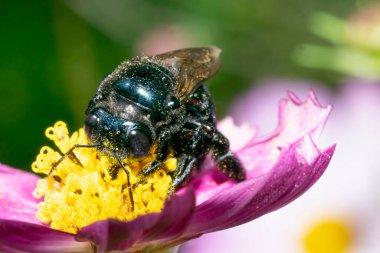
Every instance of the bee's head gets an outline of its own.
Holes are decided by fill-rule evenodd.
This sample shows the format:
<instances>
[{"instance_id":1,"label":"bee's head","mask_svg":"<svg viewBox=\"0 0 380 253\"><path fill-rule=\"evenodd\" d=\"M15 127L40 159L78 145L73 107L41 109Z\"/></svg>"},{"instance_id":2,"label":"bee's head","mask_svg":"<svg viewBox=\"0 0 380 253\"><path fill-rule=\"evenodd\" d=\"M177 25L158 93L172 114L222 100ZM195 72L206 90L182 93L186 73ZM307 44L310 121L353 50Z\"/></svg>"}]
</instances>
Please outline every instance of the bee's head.
<instances>
[{"instance_id":1,"label":"bee's head","mask_svg":"<svg viewBox=\"0 0 380 253\"><path fill-rule=\"evenodd\" d=\"M90 141L95 144L99 144L101 148L105 149L114 153L122 158L130 157L137 158L145 157L148 154L154 139L154 132L145 124L137 120L126 120L113 115L105 109L100 107L97 107L88 113L85 120L85 131Z\"/></svg>"}]
</instances>

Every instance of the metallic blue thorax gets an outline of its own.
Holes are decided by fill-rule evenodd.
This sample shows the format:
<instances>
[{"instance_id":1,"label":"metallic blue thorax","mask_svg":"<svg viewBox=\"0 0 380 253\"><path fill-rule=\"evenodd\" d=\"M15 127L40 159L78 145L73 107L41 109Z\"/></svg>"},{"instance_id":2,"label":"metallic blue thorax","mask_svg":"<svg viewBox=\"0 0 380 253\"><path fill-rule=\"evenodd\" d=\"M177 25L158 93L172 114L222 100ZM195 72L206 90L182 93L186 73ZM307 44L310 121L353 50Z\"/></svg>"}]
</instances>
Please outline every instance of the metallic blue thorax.
<instances>
[{"instance_id":1,"label":"metallic blue thorax","mask_svg":"<svg viewBox=\"0 0 380 253\"><path fill-rule=\"evenodd\" d=\"M167 105L170 93L173 89L174 83L172 74L167 70L157 65L152 63L153 64L137 65L129 69L124 77L114 82L114 88L117 94L125 99L130 101L143 108L155 112L163 111Z\"/></svg>"}]
</instances>

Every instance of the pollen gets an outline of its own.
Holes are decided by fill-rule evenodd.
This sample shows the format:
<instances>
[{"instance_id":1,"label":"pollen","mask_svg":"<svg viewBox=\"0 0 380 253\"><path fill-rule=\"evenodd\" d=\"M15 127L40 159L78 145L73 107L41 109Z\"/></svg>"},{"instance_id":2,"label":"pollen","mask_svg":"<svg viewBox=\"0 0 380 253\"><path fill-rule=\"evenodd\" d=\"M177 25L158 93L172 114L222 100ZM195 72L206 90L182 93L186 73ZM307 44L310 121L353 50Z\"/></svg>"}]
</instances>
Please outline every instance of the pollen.
<instances>
[{"instance_id":1,"label":"pollen","mask_svg":"<svg viewBox=\"0 0 380 253\"><path fill-rule=\"evenodd\" d=\"M148 213L161 211L172 183L172 179L168 173L176 168L177 161L174 157L170 156L160 169L142 180L138 177L138 173L148 164L155 159L153 147L149 156L140 161L126 160L122 162L130 174L130 186L133 197L134 208L132 208L126 172L117 164L114 158L105 155L93 148L77 148L73 151L74 155L63 160L49 176L49 172L57 161L76 144L89 144L83 128L73 133L70 137L66 124L60 121L52 127L47 128L45 133L47 137L55 143L56 149L45 146L41 148L40 152L31 167L34 172L47 175L37 182L37 186L33 193L36 198L44 198L39 204L36 216L39 220L55 229L71 233L75 233L82 228L94 222L111 218L123 221L128 221Z\"/></svg>"}]
</instances>

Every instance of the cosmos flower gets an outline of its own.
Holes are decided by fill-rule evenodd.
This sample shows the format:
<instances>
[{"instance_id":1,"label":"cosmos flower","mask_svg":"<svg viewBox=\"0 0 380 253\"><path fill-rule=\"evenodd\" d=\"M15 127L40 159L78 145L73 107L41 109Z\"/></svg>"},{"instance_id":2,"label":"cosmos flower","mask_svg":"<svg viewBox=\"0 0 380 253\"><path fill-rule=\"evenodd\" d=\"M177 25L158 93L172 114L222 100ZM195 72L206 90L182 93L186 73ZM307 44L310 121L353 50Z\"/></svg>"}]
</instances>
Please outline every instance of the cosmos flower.
<instances>
[{"instance_id":1,"label":"cosmos flower","mask_svg":"<svg viewBox=\"0 0 380 253\"><path fill-rule=\"evenodd\" d=\"M380 245L379 237L380 233L380 200L379 196L380 164L380 148L378 144L380 137L380 88L379 83L351 80L345 83L337 93L333 94L310 82L301 82L278 80L268 80L239 99L231 113L239 122L259 123L265 131L273 127L275 123L272 118L275 112L275 107L271 105L286 87L302 94L311 87L316 90L322 102L328 102L334 104L334 112L324 132L323 137L318 143L328 143L332 137L336 141L338 146L328 170L315 186L301 198L279 211L247 224L232 229L205 235L184 245L181 249L180 253L195 252L203 253L212 251L220 253L231 252L252 252L313 253L371 253L378 252ZM244 115L241 110L247 107L255 108Z\"/></svg>"},{"instance_id":2,"label":"cosmos flower","mask_svg":"<svg viewBox=\"0 0 380 253\"><path fill-rule=\"evenodd\" d=\"M224 119L219 125L220 130L231 140L231 150L238 156L247 172L247 179L240 183L233 183L217 170L211 160L206 160L198 174L193 177L189 184L177 192L164 203L162 211L151 208L143 214L119 217L119 213L111 213L108 219L102 215L110 209L116 209L120 205L110 193L102 190L119 189L125 201L125 187L119 185L119 177L125 177L123 173L116 174L116 182L104 183L111 177L101 167L97 173L92 173L93 167L108 163L87 149L79 150L75 153L80 163L67 158L58 170L49 179L41 179L32 174L1 165L0 170L0 250L7 252L107 252L113 251L124 252L154 251L169 248L204 234L240 225L282 207L301 195L317 181L326 169L334 152L335 145L322 149L318 148L315 142L322 130L331 111L331 106L321 106L312 91L307 100L302 101L292 93L280 102L279 125L274 132L264 137L259 137L256 130L245 125L235 126L231 118ZM59 216L58 221L65 220L64 225L70 222L71 212L79 211L71 209L71 203L78 201L78 194L87 196L83 203L97 210L100 205L105 205L97 214L99 220L69 228L53 229L47 223L53 226L55 216ZM59 149L66 150L76 143L83 141L81 130L69 137L63 123L59 122L53 128L49 128L46 133L48 137L54 140ZM46 173L45 165L59 157L58 153L52 149L42 148L40 155L32 167L39 172ZM57 206L51 209L48 219L40 209L61 200L69 204L62 207ZM160 177L165 178L165 172L175 165L170 161L161 171ZM78 217L86 218L92 209L85 208ZM76 176L89 171L84 180L80 178L76 182ZM143 199L144 193L139 195L134 186L133 195ZM141 206L148 206L151 199L146 201L141 200ZM128 169L133 173L133 166L144 166L131 163ZM125 210L120 210L127 212L130 208L126 199ZM104 198L93 205L90 200ZM65 187L64 182L72 182L72 187ZM45 195L45 201L37 198ZM132 176L131 183L136 185ZM141 208L137 205L134 211Z\"/></svg>"}]
</instances>

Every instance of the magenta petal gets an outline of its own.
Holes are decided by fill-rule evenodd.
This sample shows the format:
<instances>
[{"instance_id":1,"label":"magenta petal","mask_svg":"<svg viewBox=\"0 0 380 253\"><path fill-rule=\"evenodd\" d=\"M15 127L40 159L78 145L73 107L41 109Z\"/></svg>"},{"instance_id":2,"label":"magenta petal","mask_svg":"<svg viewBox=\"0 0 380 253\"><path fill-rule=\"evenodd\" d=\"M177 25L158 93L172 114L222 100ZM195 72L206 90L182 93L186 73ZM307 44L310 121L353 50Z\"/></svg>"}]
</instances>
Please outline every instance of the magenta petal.
<instances>
[{"instance_id":1,"label":"magenta petal","mask_svg":"<svg viewBox=\"0 0 380 253\"><path fill-rule=\"evenodd\" d=\"M273 180L271 184L266 185L266 187L261 190L261 192L249 206L245 207L245 213L242 214L235 223L228 224L228 227L239 225L257 218L262 215L276 210L296 199L309 189L320 177L326 169L331 159L335 149L335 144L320 153L320 154L312 164L298 164L299 167L288 171L283 175L284 177L295 178L295 181L286 185L276 176L268 180ZM266 203L261 208L260 203L265 202L261 198L260 194L263 194L269 201L269 198L275 201ZM273 194L274 191L284 194Z\"/></svg>"},{"instance_id":2,"label":"magenta petal","mask_svg":"<svg viewBox=\"0 0 380 253\"><path fill-rule=\"evenodd\" d=\"M148 246L152 248L156 247L160 247L159 242L163 243L178 238L185 230L194 210L195 204L195 197L192 188L187 188L174 195L167 203L161 213L153 213L141 216L129 222L123 222L111 219L94 223L82 229L77 236L77 240L90 240L96 244L98 252L117 251L121 251L132 247L134 249L142 249Z\"/></svg>"},{"instance_id":3,"label":"magenta petal","mask_svg":"<svg viewBox=\"0 0 380 253\"><path fill-rule=\"evenodd\" d=\"M275 131L266 137L259 139L250 135L250 141L234 153L238 156L247 172L247 179L257 179L267 175L278 161L281 150L285 149L290 145L307 135L312 141L319 136L324 126L331 111L331 106L322 107L316 98L314 93L310 92L307 100L303 102L296 96L289 91L288 98L280 101L279 110L279 125ZM196 177L191 183L196 192L197 200L197 204L200 204L213 196L218 195L222 190L229 189L236 186L230 181L226 181L227 178L216 171L213 164L209 162L204 164L209 170ZM305 157L310 161L312 154L305 153ZM225 130L227 135L228 130L227 126Z\"/></svg>"},{"instance_id":4,"label":"magenta petal","mask_svg":"<svg viewBox=\"0 0 380 253\"><path fill-rule=\"evenodd\" d=\"M276 162L281 150L292 143L309 134L312 140L318 138L331 112L331 106L324 107L320 105L314 93L310 92L307 100L303 102L294 94L290 92L288 94L288 98L280 101L279 112L279 125L274 132L261 140L254 140L238 153L239 157L244 163L249 178L254 178L268 172Z\"/></svg>"},{"instance_id":5,"label":"magenta petal","mask_svg":"<svg viewBox=\"0 0 380 253\"><path fill-rule=\"evenodd\" d=\"M40 178L35 175L21 170L17 170L4 165L0 164L0 189L2 189L0 196L0 219L4 219L24 221L30 222L39 223L35 216L37 209L38 200L33 197L32 193L36 186L36 182Z\"/></svg>"},{"instance_id":6,"label":"magenta petal","mask_svg":"<svg viewBox=\"0 0 380 253\"><path fill-rule=\"evenodd\" d=\"M319 150L314 143L313 139L318 137L331 111L331 106L322 107L317 100L313 92L310 92L308 100L303 102L291 92L288 97L280 102L280 119L279 126L273 134L259 140L255 138L236 152L247 172L247 180L238 184L233 183L214 170L206 171L190 183L196 190L198 204L192 221L186 233L187 236L205 233L228 228L249 221L274 210L290 202L302 194L319 178L326 168L332 156L335 146L323 151Z\"/></svg>"},{"instance_id":7,"label":"magenta petal","mask_svg":"<svg viewBox=\"0 0 380 253\"><path fill-rule=\"evenodd\" d=\"M59 231L40 225L10 220L0 220L0 251L18 253L51 253L58 252L56 253L75 252L93 252L90 243L86 242L78 242L74 240L74 235Z\"/></svg>"},{"instance_id":8,"label":"magenta petal","mask_svg":"<svg viewBox=\"0 0 380 253\"><path fill-rule=\"evenodd\" d=\"M335 146L321 152L318 151L313 143L310 143L310 138L306 137L282 150L277 162L269 173L260 176L229 187L210 198L198 206L188 230L186 234L205 233L228 228L250 221L264 214L275 210L293 200L306 191L322 174L326 168L332 156ZM316 149L310 153L317 152L319 153L309 162L300 151L307 148Z\"/></svg>"}]
</instances>

